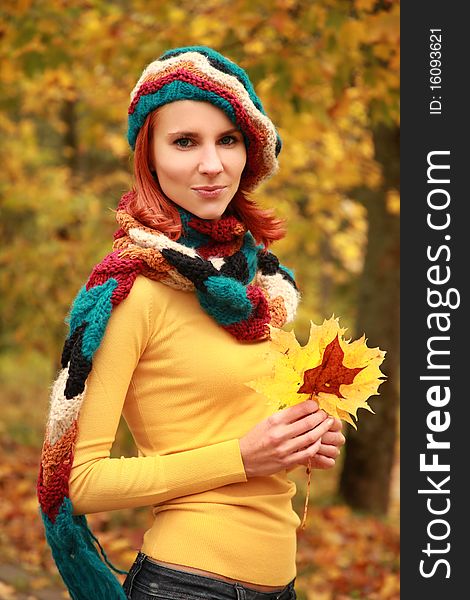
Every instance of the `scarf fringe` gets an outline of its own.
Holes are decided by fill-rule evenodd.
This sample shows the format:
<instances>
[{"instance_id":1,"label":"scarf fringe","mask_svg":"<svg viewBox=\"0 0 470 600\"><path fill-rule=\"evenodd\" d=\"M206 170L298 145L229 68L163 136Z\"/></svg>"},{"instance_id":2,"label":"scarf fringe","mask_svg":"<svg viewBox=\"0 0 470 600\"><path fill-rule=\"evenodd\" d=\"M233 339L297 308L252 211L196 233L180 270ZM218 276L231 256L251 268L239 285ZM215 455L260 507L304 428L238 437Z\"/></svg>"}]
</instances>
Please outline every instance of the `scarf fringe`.
<instances>
[{"instance_id":1,"label":"scarf fringe","mask_svg":"<svg viewBox=\"0 0 470 600\"><path fill-rule=\"evenodd\" d=\"M128 573L118 569L111 564L99 542L88 527L85 515L73 516L72 504L69 498L65 498L54 524L41 509L41 514L45 529L47 540L51 548L54 560L73 600L126 600L126 595L120 583L112 573L111 569L120 574ZM103 559L98 552L95 543L99 546Z\"/></svg>"}]
</instances>

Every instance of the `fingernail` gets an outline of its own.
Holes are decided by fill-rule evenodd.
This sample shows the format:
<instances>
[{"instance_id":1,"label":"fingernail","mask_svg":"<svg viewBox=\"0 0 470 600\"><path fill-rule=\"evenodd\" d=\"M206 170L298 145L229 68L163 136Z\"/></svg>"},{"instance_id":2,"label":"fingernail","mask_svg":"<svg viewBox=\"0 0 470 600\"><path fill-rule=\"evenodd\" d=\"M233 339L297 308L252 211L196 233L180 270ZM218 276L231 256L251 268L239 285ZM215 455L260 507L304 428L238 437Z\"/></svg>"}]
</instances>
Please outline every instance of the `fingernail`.
<instances>
[{"instance_id":1,"label":"fingernail","mask_svg":"<svg viewBox=\"0 0 470 600\"><path fill-rule=\"evenodd\" d=\"M331 418L331 417L327 419L327 423L330 425L332 425L334 422L334 418Z\"/></svg>"}]
</instances>

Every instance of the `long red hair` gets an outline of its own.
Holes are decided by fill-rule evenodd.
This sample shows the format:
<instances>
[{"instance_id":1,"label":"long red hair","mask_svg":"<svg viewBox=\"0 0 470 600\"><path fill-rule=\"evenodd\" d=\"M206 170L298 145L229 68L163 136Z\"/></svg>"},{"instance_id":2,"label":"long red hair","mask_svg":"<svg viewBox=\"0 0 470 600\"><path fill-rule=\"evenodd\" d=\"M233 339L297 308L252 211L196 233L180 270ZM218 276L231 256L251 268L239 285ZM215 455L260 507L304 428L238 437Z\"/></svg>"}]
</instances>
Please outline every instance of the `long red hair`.
<instances>
[{"instance_id":1,"label":"long red hair","mask_svg":"<svg viewBox=\"0 0 470 600\"><path fill-rule=\"evenodd\" d=\"M179 214L176 207L168 200L150 169L152 163L151 150L151 143L153 132L158 120L158 108L148 115L138 134L135 147L134 160L134 182L133 193L125 208L126 211L146 226L162 232L171 239L176 240L180 237L182 228ZM255 238L256 242L268 247L271 243L284 237L286 232L283 220L276 217L272 209L261 209L243 188L243 174L240 186L226 210L242 221Z\"/></svg>"}]
</instances>

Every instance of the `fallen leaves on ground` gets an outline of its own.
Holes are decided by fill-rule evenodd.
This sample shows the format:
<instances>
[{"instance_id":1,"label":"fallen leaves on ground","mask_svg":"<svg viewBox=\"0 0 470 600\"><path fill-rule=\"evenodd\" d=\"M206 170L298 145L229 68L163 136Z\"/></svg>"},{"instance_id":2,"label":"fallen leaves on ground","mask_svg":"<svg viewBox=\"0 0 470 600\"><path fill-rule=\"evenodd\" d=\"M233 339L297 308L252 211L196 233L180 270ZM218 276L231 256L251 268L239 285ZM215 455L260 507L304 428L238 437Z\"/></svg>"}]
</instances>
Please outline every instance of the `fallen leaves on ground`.
<instances>
[{"instance_id":1,"label":"fallen leaves on ground","mask_svg":"<svg viewBox=\"0 0 470 600\"><path fill-rule=\"evenodd\" d=\"M297 566L298 574L296 583L299 599L314 600L345 600L350 599L373 600L399 600L399 536L398 527L373 517L356 514L344 504L318 508L314 505L310 507L305 530L298 532Z\"/></svg>"},{"instance_id":2,"label":"fallen leaves on ground","mask_svg":"<svg viewBox=\"0 0 470 600\"><path fill-rule=\"evenodd\" d=\"M312 502L306 529L298 532L297 574L296 589L299 600L399 600L399 537L397 524L389 524L370 516L359 516L343 505L321 507ZM21 445L11 440L1 439L0 444L0 492L2 499L0 506L0 565L19 565L27 574L28 598L35 599L35 591L46 588L64 589L44 537L35 490L40 454L38 449ZM141 545L143 534L151 523L151 509L136 509L89 515L88 520L114 565L127 571ZM5 598L10 587L2 582Z\"/></svg>"},{"instance_id":3,"label":"fallen leaves on ground","mask_svg":"<svg viewBox=\"0 0 470 600\"><path fill-rule=\"evenodd\" d=\"M45 539L36 494L36 485L41 450L23 445L4 438L0 441L0 495L2 499L0 506L0 521L2 525L0 532L0 564L20 565L25 571L25 577L20 586L33 594L35 590L51 587L55 587L65 590ZM111 561L118 568L128 570L141 546L143 534L149 526L150 510L139 509L132 511L116 511L91 515L87 517L89 524L98 537ZM68 594L64 592L64 598L69 598ZM124 580L124 576L119 576L120 580Z\"/></svg>"}]
</instances>

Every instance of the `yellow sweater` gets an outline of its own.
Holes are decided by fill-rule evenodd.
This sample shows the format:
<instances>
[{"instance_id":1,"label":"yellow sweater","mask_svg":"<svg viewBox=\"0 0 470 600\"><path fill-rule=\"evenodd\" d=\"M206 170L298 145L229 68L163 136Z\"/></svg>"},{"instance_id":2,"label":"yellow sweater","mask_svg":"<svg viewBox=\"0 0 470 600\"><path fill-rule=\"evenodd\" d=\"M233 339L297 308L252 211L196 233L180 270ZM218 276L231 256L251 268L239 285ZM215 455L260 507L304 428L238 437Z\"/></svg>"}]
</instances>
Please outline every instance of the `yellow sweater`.
<instances>
[{"instance_id":1,"label":"yellow sweater","mask_svg":"<svg viewBox=\"0 0 470 600\"><path fill-rule=\"evenodd\" d=\"M70 497L76 514L81 514L152 505L155 520L144 536L142 552L155 559L202 569L255 584L284 586L296 576L296 530L300 521L290 502L297 489L285 471L269 476L246 478L238 440L256 424L274 412L263 397L243 384L265 373L267 364L260 358L267 342L245 343L236 340L201 309L195 294L176 290L139 275L127 298L113 310L102 342L95 356L79 418L79 430L70 482ZM139 457L109 458L122 412L139 450Z\"/></svg>"}]
</instances>

